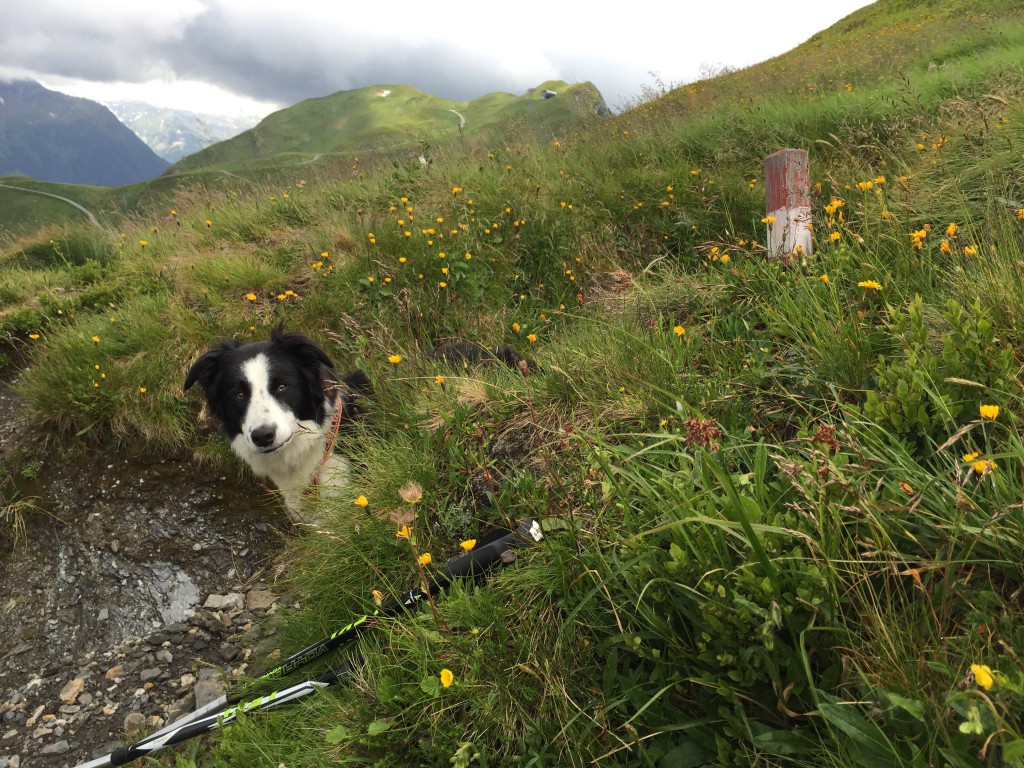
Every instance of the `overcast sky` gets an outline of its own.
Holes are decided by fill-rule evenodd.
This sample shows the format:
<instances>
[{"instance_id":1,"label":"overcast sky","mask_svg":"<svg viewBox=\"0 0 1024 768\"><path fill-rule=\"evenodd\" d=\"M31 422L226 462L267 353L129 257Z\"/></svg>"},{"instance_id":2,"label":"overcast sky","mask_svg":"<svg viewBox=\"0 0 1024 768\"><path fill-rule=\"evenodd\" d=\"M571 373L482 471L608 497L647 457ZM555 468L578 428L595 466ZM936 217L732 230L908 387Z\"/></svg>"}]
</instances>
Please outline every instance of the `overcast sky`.
<instances>
[{"instance_id":1,"label":"overcast sky","mask_svg":"<svg viewBox=\"0 0 1024 768\"><path fill-rule=\"evenodd\" d=\"M746 66L787 51L862 6L869 0L711 0L564 2L532 0L492 3L440 0L436 2L329 2L298 0L0 0L0 78L30 77L55 90L100 101L126 98L200 112L264 114L307 98L369 85L406 84L449 99L466 100L494 91L521 92L548 79L595 83L613 109L638 96L643 85L654 85L653 71L667 85L698 80L702 65Z\"/></svg>"}]
</instances>

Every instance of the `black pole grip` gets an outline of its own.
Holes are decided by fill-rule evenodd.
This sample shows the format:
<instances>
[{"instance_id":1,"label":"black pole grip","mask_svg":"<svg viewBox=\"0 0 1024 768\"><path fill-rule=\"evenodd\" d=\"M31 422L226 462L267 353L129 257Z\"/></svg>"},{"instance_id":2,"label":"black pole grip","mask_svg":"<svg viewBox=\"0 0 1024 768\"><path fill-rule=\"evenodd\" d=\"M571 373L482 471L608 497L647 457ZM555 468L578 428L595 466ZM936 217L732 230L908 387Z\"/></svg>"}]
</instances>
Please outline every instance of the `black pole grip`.
<instances>
[{"instance_id":1,"label":"black pole grip","mask_svg":"<svg viewBox=\"0 0 1024 768\"><path fill-rule=\"evenodd\" d=\"M534 519L528 519L519 524L514 532L504 529L497 529L490 532L477 542L473 548L464 554L450 559L438 575L432 579L433 583L431 591L443 589L455 580L480 576L493 565L500 561L501 557L512 545L521 540L532 542L540 541L542 537L540 526Z\"/></svg>"}]
</instances>

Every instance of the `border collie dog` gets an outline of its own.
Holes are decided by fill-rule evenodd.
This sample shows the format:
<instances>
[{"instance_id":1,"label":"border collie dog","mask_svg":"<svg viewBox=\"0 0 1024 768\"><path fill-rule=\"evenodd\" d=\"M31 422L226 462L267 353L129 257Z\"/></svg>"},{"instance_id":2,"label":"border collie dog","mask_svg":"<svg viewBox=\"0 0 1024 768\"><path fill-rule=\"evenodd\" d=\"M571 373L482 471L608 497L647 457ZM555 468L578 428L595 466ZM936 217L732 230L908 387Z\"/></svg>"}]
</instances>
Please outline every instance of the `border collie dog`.
<instances>
[{"instance_id":1,"label":"border collie dog","mask_svg":"<svg viewBox=\"0 0 1024 768\"><path fill-rule=\"evenodd\" d=\"M199 358L189 369L184 384L185 391L197 382L204 390L208 407L234 451L258 477L266 478L282 493L289 515L298 522L303 519L304 496L323 488L338 489L346 486L350 469L348 461L332 451L339 424L356 411L355 399L370 392L370 382L364 373L359 370L339 380L334 379L332 362L322 348L303 334L286 333L280 325L273 330L269 340L243 344L233 340L222 341Z\"/></svg>"}]
</instances>

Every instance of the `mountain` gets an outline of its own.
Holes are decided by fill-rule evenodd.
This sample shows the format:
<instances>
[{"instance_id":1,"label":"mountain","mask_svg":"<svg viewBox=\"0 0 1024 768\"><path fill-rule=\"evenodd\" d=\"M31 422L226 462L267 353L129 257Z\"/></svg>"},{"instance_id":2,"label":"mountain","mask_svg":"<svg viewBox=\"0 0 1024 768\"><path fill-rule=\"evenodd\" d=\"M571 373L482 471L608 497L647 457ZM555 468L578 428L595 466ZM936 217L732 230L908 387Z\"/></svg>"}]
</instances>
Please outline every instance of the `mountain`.
<instances>
[{"instance_id":1,"label":"mountain","mask_svg":"<svg viewBox=\"0 0 1024 768\"><path fill-rule=\"evenodd\" d=\"M169 163L157 155L107 108L95 102L49 90L33 81L0 82L0 175L23 175L46 181L103 186L117 186L151 179L162 173Z\"/></svg>"},{"instance_id":2,"label":"mountain","mask_svg":"<svg viewBox=\"0 0 1024 768\"><path fill-rule=\"evenodd\" d=\"M524 94L492 93L467 102L452 101L403 85L382 85L354 89L304 101L269 115L253 128L188 157L172 166L173 172L229 164L244 164L290 152L318 157L330 153L370 152L408 147L419 152L419 141L436 142L461 136L483 138L503 136L512 121L547 137L571 127L583 127L595 124L611 114L597 88L588 82L570 85L561 81L548 81Z\"/></svg>"},{"instance_id":3,"label":"mountain","mask_svg":"<svg viewBox=\"0 0 1024 768\"><path fill-rule=\"evenodd\" d=\"M157 155L172 163L216 143L233 137L257 124L260 116L228 116L207 114L164 108L137 101L119 101L107 104L117 117L147 144Z\"/></svg>"}]
</instances>

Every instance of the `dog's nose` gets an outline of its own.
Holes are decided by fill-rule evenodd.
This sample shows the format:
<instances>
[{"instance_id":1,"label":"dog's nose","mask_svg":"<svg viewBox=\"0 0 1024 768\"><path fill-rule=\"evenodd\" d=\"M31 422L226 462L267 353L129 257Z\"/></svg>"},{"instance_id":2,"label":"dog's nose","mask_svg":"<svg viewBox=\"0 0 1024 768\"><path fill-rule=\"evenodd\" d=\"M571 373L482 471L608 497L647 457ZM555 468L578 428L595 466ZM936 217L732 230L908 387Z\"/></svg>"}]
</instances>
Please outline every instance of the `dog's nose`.
<instances>
[{"instance_id":1,"label":"dog's nose","mask_svg":"<svg viewBox=\"0 0 1024 768\"><path fill-rule=\"evenodd\" d=\"M270 446L274 442L276 431L274 425L264 425L253 430L250 435L253 444L261 448Z\"/></svg>"}]
</instances>

